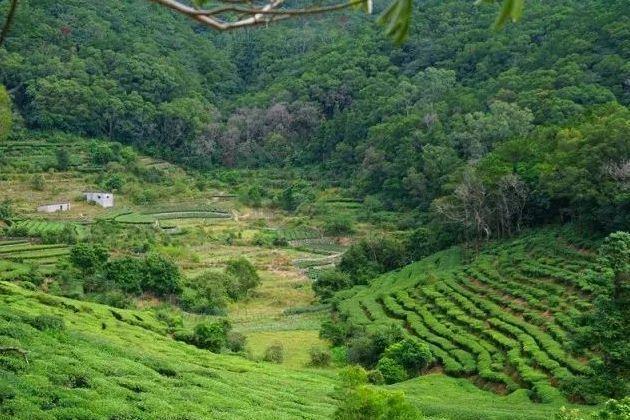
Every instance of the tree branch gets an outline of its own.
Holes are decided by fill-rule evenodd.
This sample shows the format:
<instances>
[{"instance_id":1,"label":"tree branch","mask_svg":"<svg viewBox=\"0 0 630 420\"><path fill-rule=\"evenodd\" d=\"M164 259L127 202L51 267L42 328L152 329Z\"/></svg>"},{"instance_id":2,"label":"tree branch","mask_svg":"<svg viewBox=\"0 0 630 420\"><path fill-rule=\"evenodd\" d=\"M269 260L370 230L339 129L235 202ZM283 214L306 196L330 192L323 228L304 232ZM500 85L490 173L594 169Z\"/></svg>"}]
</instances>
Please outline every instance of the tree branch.
<instances>
[{"instance_id":1,"label":"tree branch","mask_svg":"<svg viewBox=\"0 0 630 420\"><path fill-rule=\"evenodd\" d=\"M217 30L227 30L242 27L269 23L290 18L296 16L317 14L340 10L370 2L372 0L354 0L344 3L326 6L296 9L277 9L285 0L274 0L262 7L247 7L238 5L246 2L243 0L220 0L224 3L230 3L230 5L218 7L214 9L206 10L199 10L184 4L176 0L150 0L156 3L179 13L187 16L203 24ZM217 16L226 13L238 13L252 16L234 21L226 21Z\"/></svg>"}]
</instances>

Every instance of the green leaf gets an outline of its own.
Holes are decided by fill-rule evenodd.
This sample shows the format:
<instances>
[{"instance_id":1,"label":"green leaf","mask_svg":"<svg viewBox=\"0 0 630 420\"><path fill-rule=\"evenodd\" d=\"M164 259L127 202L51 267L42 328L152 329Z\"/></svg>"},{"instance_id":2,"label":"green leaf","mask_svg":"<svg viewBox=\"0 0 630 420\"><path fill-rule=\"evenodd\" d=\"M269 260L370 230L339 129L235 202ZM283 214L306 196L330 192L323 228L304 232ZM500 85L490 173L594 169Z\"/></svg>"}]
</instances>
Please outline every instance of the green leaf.
<instances>
[{"instance_id":1,"label":"green leaf","mask_svg":"<svg viewBox=\"0 0 630 420\"><path fill-rule=\"evenodd\" d=\"M494 25L494 29L499 29L503 27L510 18L513 22L517 22L522 16L523 11L524 7L524 0L503 0L503 5ZM478 1L488 2L488 0L480 0Z\"/></svg>"},{"instance_id":2,"label":"green leaf","mask_svg":"<svg viewBox=\"0 0 630 420\"><path fill-rule=\"evenodd\" d=\"M385 33L392 38L396 44L402 44L408 35L412 14L412 0L394 0L378 19L378 23L385 26Z\"/></svg>"}]
</instances>

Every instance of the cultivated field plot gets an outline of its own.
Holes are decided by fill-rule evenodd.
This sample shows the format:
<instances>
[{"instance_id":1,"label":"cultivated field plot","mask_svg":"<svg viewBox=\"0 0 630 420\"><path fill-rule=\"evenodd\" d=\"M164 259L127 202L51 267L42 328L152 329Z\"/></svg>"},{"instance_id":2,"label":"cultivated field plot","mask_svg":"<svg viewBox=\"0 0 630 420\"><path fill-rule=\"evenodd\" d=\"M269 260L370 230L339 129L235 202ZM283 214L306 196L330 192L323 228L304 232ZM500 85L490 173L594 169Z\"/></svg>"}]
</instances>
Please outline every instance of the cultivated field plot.
<instances>
[{"instance_id":1,"label":"cultivated field plot","mask_svg":"<svg viewBox=\"0 0 630 420\"><path fill-rule=\"evenodd\" d=\"M587 286L580 281L581 276L596 268L595 258L563 244L551 235L533 236L491 248L477 257L470 265L462 266L456 263L457 250L436 254L431 258L383 276L341 303L341 311L355 324L375 328L392 322L402 324L408 333L428 343L446 374L471 378L476 384L500 393L508 393L521 388L530 389L533 400L544 402L556 401L562 398L556 386L560 380L587 373L588 355L571 353L568 336L575 328L573 321L591 307Z\"/></svg>"},{"instance_id":2,"label":"cultivated field plot","mask_svg":"<svg viewBox=\"0 0 630 420\"><path fill-rule=\"evenodd\" d=\"M0 280L26 279L29 275L37 273L44 275L49 274L54 270L54 267L60 257L68 255L69 249L68 245L52 244L39 244L30 242L27 240L13 240L9 241L0 241Z\"/></svg>"},{"instance_id":3,"label":"cultivated field plot","mask_svg":"<svg viewBox=\"0 0 630 420\"><path fill-rule=\"evenodd\" d=\"M217 207L200 207L198 208L192 208L178 210L174 209L157 209L140 213L134 212L127 212L117 215L112 219L118 222L129 224L154 224L159 221L174 221L186 219L226 219L231 218L231 213L227 210Z\"/></svg>"},{"instance_id":4,"label":"cultivated field plot","mask_svg":"<svg viewBox=\"0 0 630 420\"><path fill-rule=\"evenodd\" d=\"M54 235L59 234L65 229L72 229L79 239L84 237L86 234L86 230L84 226L76 223L57 221L53 221L42 219L27 219L23 220L15 220L10 227L11 235L18 236L44 237L48 234Z\"/></svg>"}]
</instances>

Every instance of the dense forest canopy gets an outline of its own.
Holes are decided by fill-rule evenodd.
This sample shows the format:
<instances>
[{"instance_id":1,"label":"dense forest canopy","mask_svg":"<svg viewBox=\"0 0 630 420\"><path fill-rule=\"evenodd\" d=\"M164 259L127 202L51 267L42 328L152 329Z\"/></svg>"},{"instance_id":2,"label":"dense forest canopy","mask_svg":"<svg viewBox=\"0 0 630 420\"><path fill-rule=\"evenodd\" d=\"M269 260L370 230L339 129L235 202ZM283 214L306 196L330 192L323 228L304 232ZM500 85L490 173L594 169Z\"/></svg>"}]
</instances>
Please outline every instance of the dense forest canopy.
<instances>
[{"instance_id":1,"label":"dense forest canopy","mask_svg":"<svg viewBox=\"0 0 630 420\"><path fill-rule=\"evenodd\" d=\"M416 1L409 39L398 48L372 20L360 14L335 15L220 35L148 2L89 3L81 0L22 2L11 33L0 53L0 82L7 87L25 126L37 129L56 129L114 139L195 167L313 167L340 183L351 181L358 197L370 196L384 208L404 208L436 213L459 229L481 237L510 231L529 221L584 219L592 226L607 230L628 227L628 109L630 97L629 3L625 1L530 1L521 22L496 33L490 30L498 10L459 0Z\"/></svg>"}]
</instances>

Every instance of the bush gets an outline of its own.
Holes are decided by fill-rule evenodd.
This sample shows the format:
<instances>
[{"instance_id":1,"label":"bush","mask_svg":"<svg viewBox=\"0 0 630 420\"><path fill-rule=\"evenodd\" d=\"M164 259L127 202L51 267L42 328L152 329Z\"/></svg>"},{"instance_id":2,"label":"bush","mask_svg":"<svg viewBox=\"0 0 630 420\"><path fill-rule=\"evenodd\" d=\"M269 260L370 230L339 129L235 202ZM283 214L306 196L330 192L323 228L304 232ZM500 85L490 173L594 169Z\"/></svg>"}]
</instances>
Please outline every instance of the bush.
<instances>
[{"instance_id":1,"label":"bush","mask_svg":"<svg viewBox=\"0 0 630 420\"><path fill-rule=\"evenodd\" d=\"M236 289L232 291L228 288L228 291L232 299L236 300L246 295L248 291L256 287L260 284L260 278L253 264L243 257L238 259L232 259L227 262L226 273L236 278L238 284Z\"/></svg>"},{"instance_id":2,"label":"bush","mask_svg":"<svg viewBox=\"0 0 630 420\"><path fill-rule=\"evenodd\" d=\"M41 331L61 331L65 329L65 324L64 319L60 317L55 315L40 315L33 318L29 323L34 327Z\"/></svg>"},{"instance_id":3,"label":"bush","mask_svg":"<svg viewBox=\"0 0 630 420\"><path fill-rule=\"evenodd\" d=\"M228 287L235 288L236 280L231 276L215 270L209 270L187 282L181 295L180 302L183 309L196 313L213 314L213 315L222 314L227 306L228 300Z\"/></svg>"},{"instance_id":4,"label":"bush","mask_svg":"<svg viewBox=\"0 0 630 420\"><path fill-rule=\"evenodd\" d=\"M427 368L433 361L433 357L428 345L413 338L408 338L388 346L383 355L386 358L390 358L406 369L409 374L415 374L420 370Z\"/></svg>"},{"instance_id":5,"label":"bush","mask_svg":"<svg viewBox=\"0 0 630 420\"><path fill-rule=\"evenodd\" d=\"M327 349L320 346L314 346L309 349L310 359L310 365L318 367L325 367L329 366L332 358L331 352Z\"/></svg>"},{"instance_id":6,"label":"bush","mask_svg":"<svg viewBox=\"0 0 630 420\"><path fill-rule=\"evenodd\" d=\"M264 361L275 363L279 364L283 362L284 358L284 348L282 344L277 342L268 347L265 351L263 358Z\"/></svg>"},{"instance_id":7,"label":"bush","mask_svg":"<svg viewBox=\"0 0 630 420\"><path fill-rule=\"evenodd\" d=\"M246 344L246 336L240 332L230 331L227 336L227 347L230 351L235 352L241 352L245 350Z\"/></svg>"},{"instance_id":8,"label":"bush","mask_svg":"<svg viewBox=\"0 0 630 420\"><path fill-rule=\"evenodd\" d=\"M219 353L223 347L225 347L227 343L227 335L231 328L229 321L225 320L211 323L205 322L196 325L192 336L188 337L190 343L200 348L209 350L215 353Z\"/></svg>"},{"instance_id":9,"label":"bush","mask_svg":"<svg viewBox=\"0 0 630 420\"><path fill-rule=\"evenodd\" d=\"M368 379L369 383L376 385L381 385L385 383L385 380L382 373L378 370L375 369L368 372Z\"/></svg>"},{"instance_id":10,"label":"bush","mask_svg":"<svg viewBox=\"0 0 630 420\"><path fill-rule=\"evenodd\" d=\"M413 420L422 418L421 413L405 399L404 393L400 392L391 392L363 386L346 393L344 398L334 415L334 420L365 420L376 419L399 420Z\"/></svg>"},{"instance_id":11,"label":"bush","mask_svg":"<svg viewBox=\"0 0 630 420\"><path fill-rule=\"evenodd\" d=\"M348 342L348 362L355 363L370 368L375 365L387 347L396 342L401 340L403 335L402 329L398 325L390 324L390 325L369 333L362 332L354 335Z\"/></svg>"},{"instance_id":12,"label":"bush","mask_svg":"<svg viewBox=\"0 0 630 420\"><path fill-rule=\"evenodd\" d=\"M356 244L352 245L344 254L338 266L339 270L348 274L353 280L353 284L365 284L371 279L382 273L393 270L400 267L408 261L405 248L401 242L395 239L387 237L376 237L362 240Z\"/></svg>"},{"instance_id":13,"label":"bush","mask_svg":"<svg viewBox=\"0 0 630 420\"><path fill-rule=\"evenodd\" d=\"M401 382L407 379L407 373L404 367L396 361L388 357L382 357L379 361L376 368L382 375L384 379L385 383L390 384Z\"/></svg>"},{"instance_id":14,"label":"bush","mask_svg":"<svg viewBox=\"0 0 630 420\"><path fill-rule=\"evenodd\" d=\"M144 289L155 293L162 296L170 294L177 294L181 289L180 285L181 275L178 266L171 261L157 254L151 254L145 259L144 276Z\"/></svg>"},{"instance_id":15,"label":"bush","mask_svg":"<svg viewBox=\"0 0 630 420\"><path fill-rule=\"evenodd\" d=\"M324 231L326 235L333 236L346 236L351 234L355 232L353 221L348 216L337 215L325 221L324 226Z\"/></svg>"},{"instance_id":16,"label":"bush","mask_svg":"<svg viewBox=\"0 0 630 420\"><path fill-rule=\"evenodd\" d=\"M139 259L131 257L125 257L113 260L106 263L104 269L104 275L107 280L112 282L118 287L126 293L139 294L143 291L144 267L143 261Z\"/></svg>"},{"instance_id":17,"label":"bush","mask_svg":"<svg viewBox=\"0 0 630 420\"><path fill-rule=\"evenodd\" d=\"M317 279L312 283L312 287L315 293L322 299L328 299L332 297L335 292L352 286L352 280L348 274L335 269L323 270L317 275Z\"/></svg>"},{"instance_id":18,"label":"bush","mask_svg":"<svg viewBox=\"0 0 630 420\"><path fill-rule=\"evenodd\" d=\"M102 265L108 260L108 253L106 249L100 245L78 244L71 248L69 258L70 262L77 268L81 270L85 274L91 274L102 267Z\"/></svg>"}]
</instances>

